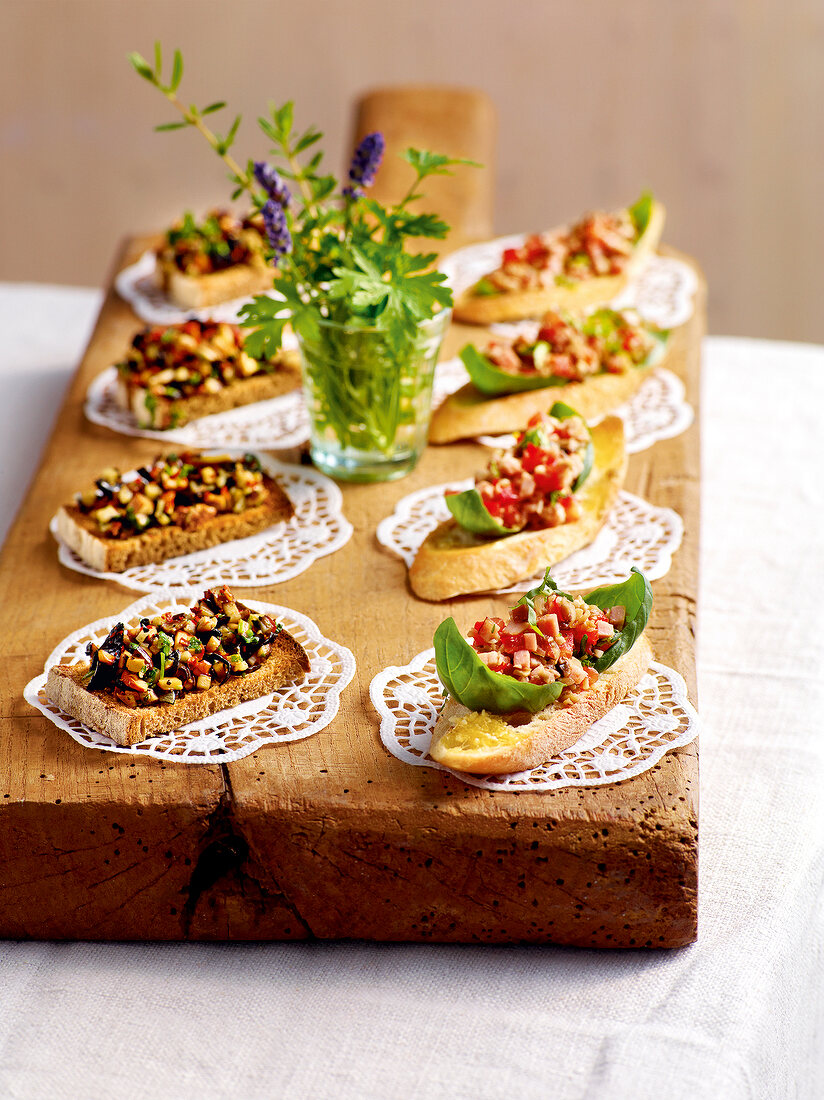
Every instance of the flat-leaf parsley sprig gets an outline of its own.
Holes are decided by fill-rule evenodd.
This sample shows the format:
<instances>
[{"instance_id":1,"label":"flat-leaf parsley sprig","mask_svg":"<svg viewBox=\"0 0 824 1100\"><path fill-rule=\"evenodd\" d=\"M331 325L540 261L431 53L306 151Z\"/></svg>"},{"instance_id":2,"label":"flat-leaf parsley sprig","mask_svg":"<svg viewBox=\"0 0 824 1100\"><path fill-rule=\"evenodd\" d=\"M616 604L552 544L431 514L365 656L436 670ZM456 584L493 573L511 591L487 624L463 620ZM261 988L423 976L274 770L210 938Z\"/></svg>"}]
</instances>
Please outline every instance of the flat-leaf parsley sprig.
<instances>
[{"instance_id":1,"label":"flat-leaf parsley sprig","mask_svg":"<svg viewBox=\"0 0 824 1100\"><path fill-rule=\"evenodd\" d=\"M130 62L138 74L157 88L181 114L181 120L159 125L157 130L197 129L228 166L235 199L247 192L255 209L261 213L275 271L272 285L279 298L261 295L243 308L243 325L253 329L246 338L247 351L255 357L272 356L281 345L284 326L289 320L300 337L316 340L323 321L358 329L374 329L384 334L388 347L400 354L417 346L417 325L453 303L444 275L433 268L438 254L407 252L408 240L415 238L444 239L450 227L435 214L412 211L410 205L422 197L418 187L427 176L449 174L454 165L473 165L472 161L410 148L402 154L415 175L406 194L397 204L387 208L365 194L373 182L384 152L384 137L378 133L366 135L355 151L345 186L340 190L336 177L321 170L322 153L314 150L323 134L313 127L295 132L293 102L269 106L269 116L258 118L259 127L272 144L270 155L278 164L249 160L244 168L230 153L242 119L236 115L224 136L212 130L204 120L227 106L223 100L201 108L183 103L177 94L184 70L181 51L175 50L170 78L164 83L162 51L157 43L153 67L138 53L129 54Z\"/></svg>"}]
</instances>

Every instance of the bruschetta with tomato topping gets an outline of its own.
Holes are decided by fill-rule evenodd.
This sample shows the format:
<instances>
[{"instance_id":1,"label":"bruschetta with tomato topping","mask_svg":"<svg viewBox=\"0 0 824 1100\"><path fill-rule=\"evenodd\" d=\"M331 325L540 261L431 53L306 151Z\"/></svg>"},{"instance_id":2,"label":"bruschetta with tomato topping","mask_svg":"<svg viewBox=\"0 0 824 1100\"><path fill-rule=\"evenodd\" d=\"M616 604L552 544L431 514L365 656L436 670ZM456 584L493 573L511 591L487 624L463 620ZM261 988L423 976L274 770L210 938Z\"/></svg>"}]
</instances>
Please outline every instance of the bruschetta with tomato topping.
<instances>
[{"instance_id":1,"label":"bruschetta with tomato topping","mask_svg":"<svg viewBox=\"0 0 824 1100\"><path fill-rule=\"evenodd\" d=\"M623 483L627 461L622 420L609 417L590 430L575 410L557 402L547 414L536 414L518 435L511 450L495 452L484 473L475 479L474 488L446 495L446 504L453 516L427 535L408 571L412 590L423 599L442 600L457 595L496 589L530 577L548 562L554 564L591 542L601 529Z\"/></svg>"},{"instance_id":2,"label":"bruschetta with tomato topping","mask_svg":"<svg viewBox=\"0 0 824 1100\"><path fill-rule=\"evenodd\" d=\"M504 249L499 266L457 297L454 309L455 320L464 322L486 324L540 316L549 309L581 310L612 301L644 266L659 244L665 219L665 210L648 192L632 205L615 212L598 211L588 214L575 224L528 236L521 245Z\"/></svg>"},{"instance_id":3,"label":"bruschetta with tomato topping","mask_svg":"<svg viewBox=\"0 0 824 1100\"><path fill-rule=\"evenodd\" d=\"M640 388L652 368L664 361L669 335L643 323L634 311L619 311L603 308L586 315L549 311L530 335L522 334L513 339L493 338L482 351L470 343L459 354L472 380L451 395L433 412L429 436L431 443L442 443L482 434L499 434L513 431L535 413L547 411L557 400L574 406L584 418L591 422L618 408Z\"/></svg>"},{"instance_id":4,"label":"bruschetta with tomato topping","mask_svg":"<svg viewBox=\"0 0 824 1100\"><path fill-rule=\"evenodd\" d=\"M500 774L530 769L572 746L591 725L621 701L641 679L653 656L643 632L652 606L652 592L644 576L634 569L627 581L595 590L585 597L560 592L547 571L544 580L515 604L506 617L488 616L476 622L468 641L451 618L439 625L434 638L437 671L447 697L434 729L429 754L434 760L456 770L484 774Z\"/></svg>"}]
</instances>

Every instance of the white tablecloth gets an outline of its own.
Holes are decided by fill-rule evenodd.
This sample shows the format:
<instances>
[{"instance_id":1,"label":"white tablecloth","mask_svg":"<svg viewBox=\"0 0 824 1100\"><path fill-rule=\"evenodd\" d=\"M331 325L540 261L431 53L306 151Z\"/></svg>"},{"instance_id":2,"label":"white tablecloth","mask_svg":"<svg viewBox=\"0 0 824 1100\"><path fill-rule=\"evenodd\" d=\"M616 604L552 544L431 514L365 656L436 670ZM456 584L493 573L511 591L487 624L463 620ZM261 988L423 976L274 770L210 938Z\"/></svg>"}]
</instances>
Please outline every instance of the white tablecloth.
<instances>
[{"instance_id":1,"label":"white tablecloth","mask_svg":"<svg viewBox=\"0 0 824 1100\"><path fill-rule=\"evenodd\" d=\"M824 348L714 337L706 342L703 405L702 583L700 597L699 694L706 729L701 752L700 941L683 951L610 953L563 949L342 944L272 945L137 945L6 943L0 947L0 1096L47 1098L354 1098L361 1100L540 1098L732 1100L824 1097L824 694L819 617L824 569ZM7 519L24 489L27 465L35 461L100 299L94 291L0 286L3 381L0 516Z\"/></svg>"}]
</instances>

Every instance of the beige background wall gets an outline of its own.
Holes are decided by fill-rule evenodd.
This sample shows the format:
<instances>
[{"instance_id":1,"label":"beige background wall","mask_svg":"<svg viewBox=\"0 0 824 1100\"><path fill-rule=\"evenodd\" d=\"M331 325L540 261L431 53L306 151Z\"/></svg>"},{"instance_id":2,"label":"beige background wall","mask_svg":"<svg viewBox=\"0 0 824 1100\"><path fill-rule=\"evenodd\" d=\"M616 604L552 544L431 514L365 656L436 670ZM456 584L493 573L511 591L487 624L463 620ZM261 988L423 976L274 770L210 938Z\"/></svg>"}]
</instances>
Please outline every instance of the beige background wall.
<instances>
[{"instance_id":1,"label":"beige background wall","mask_svg":"<svg viewBox=\"0 0 824 1100\"><path fill-rule=\"evenodd\" d=\"M324 128L330 165L339 170L348 156L352 100L376 84L413 81L475 85L490 93L501 117L495 230L505 232L547 226L589 207L623 203L650 185L669 207L667 240L699 257L710 279L712 331L824 342L824 199L824 0L625 0L621 3L593 0L302 0L292 3L239 0L2 0L0 18L4 63L0 73L0 279L97 284L105 279L118 240L127 233L160 228L186 207L203 209L227 196L221 164L194 133L154 134L153 125L171 116L161 96L131 72L124 58L130 48L150 54L154 38L183 47L187 65L183 94L198 103L224 98L245 115L238 146L241 155L265 155L266 144L253 122L268 100L296 99L299 119Z\"/></svg>"}]
</instances>

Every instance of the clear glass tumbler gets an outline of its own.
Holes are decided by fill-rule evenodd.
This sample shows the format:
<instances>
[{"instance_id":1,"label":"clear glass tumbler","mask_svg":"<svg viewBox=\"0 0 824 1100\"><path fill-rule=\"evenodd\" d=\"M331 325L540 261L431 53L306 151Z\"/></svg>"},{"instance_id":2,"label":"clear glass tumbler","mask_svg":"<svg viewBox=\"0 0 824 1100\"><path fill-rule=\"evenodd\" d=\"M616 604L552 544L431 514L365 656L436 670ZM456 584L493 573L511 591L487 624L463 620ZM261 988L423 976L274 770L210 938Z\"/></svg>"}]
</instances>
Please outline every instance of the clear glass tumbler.
<instances>
[{"instance_id":1,"label":"clear glass tumbler","mask_svg":"<svg viewBox=\"0 0 824 1100\"><path fill-rule=\"evenodd\" d=\"M431 412L433 378L441 343L452 313L445 309L432 318L419 323L416 330L398 342L384 331L321 320L316 339L299 338L305 395L310 419L310 445L313 462L321 471L336 479L365 482L392 480L409 474L425 449Z\"/></svg>"}]
</instances>

